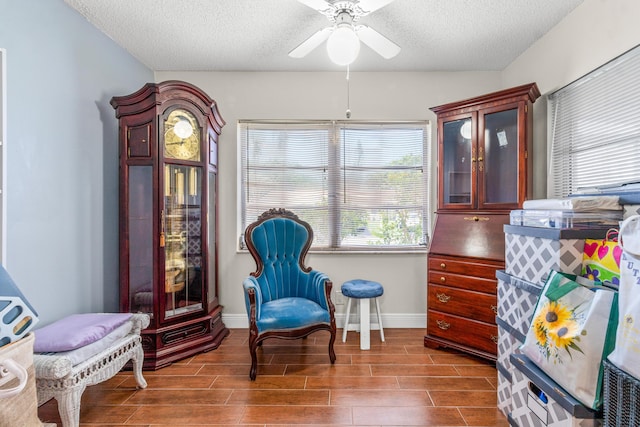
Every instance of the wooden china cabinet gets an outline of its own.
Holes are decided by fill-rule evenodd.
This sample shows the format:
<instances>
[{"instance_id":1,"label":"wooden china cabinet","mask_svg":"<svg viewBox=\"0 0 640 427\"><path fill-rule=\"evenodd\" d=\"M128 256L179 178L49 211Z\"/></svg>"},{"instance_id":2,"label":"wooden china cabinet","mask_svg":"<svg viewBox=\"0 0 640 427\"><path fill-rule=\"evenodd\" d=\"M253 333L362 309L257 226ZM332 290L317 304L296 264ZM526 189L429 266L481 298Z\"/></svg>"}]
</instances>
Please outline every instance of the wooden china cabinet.
<instances>
[{"instance_id":1,"label":"wooden china cabinet","mask_svg":"<svg viewBox=\"0 0 640 427\"><path fill-rule=\"evenodd\" d=\"M495 319L497 310L496 271L504 268L505 244L503 225L509 223L509 212L522 206L524 200L531 197L532 158L531 154L533 102L540 96L536 83L532 83L478 97L431 108L437 114L438 152L438 207L433 235L428 254L427 331L423 344L429 347L450 347L492 360L496 359L498 334Z\"/></svg>"},{"instance_id":2,"label":"wooden china cabinet","mask_svg":"<svg viewBox=\"0 0 640 427\"><path fill-rule=\"evenodd\" d=\"M160 83L149 83L130 95L111 98L119 123L120 181L120 311L148 313L151 318L150 326L142 332L142 342L145 354L144 369L157 369L194 354L217 348L229 331L222 322L217 283L217 149L218 137L224 124L214 100L195 86L181 81L167 81Z\"/></svg>"}]
</instances>

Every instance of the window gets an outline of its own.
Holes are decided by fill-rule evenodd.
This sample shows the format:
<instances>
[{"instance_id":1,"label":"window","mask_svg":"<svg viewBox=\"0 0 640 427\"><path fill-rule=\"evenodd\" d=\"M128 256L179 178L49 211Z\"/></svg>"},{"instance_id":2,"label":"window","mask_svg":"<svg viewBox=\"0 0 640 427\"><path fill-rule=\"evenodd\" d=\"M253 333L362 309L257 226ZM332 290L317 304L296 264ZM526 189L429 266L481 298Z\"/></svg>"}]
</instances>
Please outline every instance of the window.
<instances>
[{"instance_id":1,"label":"window","mask_svg":"<svg viewBox=\"0 0 640 427\"><path fill-rule=\"evenodd\" d=\"M6 138L6 119L7 115L6 108L6 50L0 47L0 263L6 266L6 240L7 236L6 231L6 150L5 146Z\"/></svg>"},{"instance_id":2,"label":"window","mask_svg":"<svg viewBox=\"0 0 640 427\"><path fill-rule=\"evenodd\" d=\"M549 96L549 109L551 129L551 152L548 188L548 196L555 198L564 197L572 193L593 191L594 187L615 186L625 182L640 181L640 84L640 48L637 47Z\"/></svg>"},{"instance_id":3,"label":"window","mask_svg":"<svg viewBox=\"0 0 640 427\"><path fill-rule=\"evenodd\" d=\"M340 121L292 122L273 122L241 121L238 126L241 180L241 231L269 208L287 208L312 225L314 232L313 250L336 249L348 250L363 249L382 250L415 249L426 244L429 220L428 191L427 179L429 175L430 131L428 122L381 123Z\"/></svg>"}]
</instances>

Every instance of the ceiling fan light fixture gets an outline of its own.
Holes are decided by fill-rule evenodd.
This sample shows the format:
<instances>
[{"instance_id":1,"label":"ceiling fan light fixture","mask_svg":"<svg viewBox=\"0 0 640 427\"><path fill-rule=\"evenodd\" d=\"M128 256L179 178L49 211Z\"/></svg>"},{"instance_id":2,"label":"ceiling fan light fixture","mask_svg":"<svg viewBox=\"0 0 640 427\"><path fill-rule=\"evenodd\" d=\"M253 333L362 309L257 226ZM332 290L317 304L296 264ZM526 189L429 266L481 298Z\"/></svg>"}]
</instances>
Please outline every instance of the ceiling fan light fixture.
<instances>
[{"instance_id":1,"label":"ceiling fan light fixture","mask_svg":"<svg viewBox=\"0 0 640 427\"><path fill-rule=\"evenodd\" d=\"M335 64L343 66L348 65L355 61L359 53L360 47L360 40L353 27L351 24L338 25L338 26L329 37L327 41L327 49L329 57Z\"/></svg>"}]
</instances>

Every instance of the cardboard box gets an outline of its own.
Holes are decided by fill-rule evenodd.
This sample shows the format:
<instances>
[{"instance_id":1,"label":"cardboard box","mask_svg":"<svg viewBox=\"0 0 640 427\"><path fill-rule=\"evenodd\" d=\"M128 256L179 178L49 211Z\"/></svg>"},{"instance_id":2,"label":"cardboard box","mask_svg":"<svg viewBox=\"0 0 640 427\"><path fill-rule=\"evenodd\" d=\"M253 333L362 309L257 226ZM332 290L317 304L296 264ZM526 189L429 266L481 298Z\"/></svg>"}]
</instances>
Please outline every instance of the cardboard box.
<instances>
[{"instance_id":1,"label":"cardboard box","mask_svg":"<svg viewBox=\"0 0 640 427\"><path fill-rule=\"evenodd\" d=\"M521 354L513 354L510 359L514 367L512 379L512 410L509 418L519 427L536 427L540 426L557 427L599 427L603 425L602 411L596 411L583 405L564 390L525 356Z\"/></svg>"},{"instance_id":2,"label":"cardboard box","mask_svg":"<svg viewBox=\"0 0 640 427\"><path fill-rule=\"evenodd\" d=\"M38 320L37 313L25 298L7 272L4 267L0 266L0 347L18 340L26 335L37 324Z\"/></svg>"}]
</instances>

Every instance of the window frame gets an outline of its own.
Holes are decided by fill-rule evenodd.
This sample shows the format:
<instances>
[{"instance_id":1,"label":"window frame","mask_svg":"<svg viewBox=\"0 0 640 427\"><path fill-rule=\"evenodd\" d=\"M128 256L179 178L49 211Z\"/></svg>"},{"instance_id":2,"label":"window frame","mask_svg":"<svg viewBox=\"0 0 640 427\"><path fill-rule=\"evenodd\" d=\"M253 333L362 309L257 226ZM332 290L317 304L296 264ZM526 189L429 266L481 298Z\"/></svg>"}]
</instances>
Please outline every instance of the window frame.
<instances>
[{"instance_id":1,"label":"window frame","mask_svg":"<svg viewBox=\"0 0 640 427\"><path fill-rule=\"evenodd\" d=\"M637 101L640 96L640 45L601 66L575 81L548 95L549 146L548 151L549 160L547 190L547 196L551 198L561 198L574 194L589 194L622 189L621 184L635 180L640 174L640 106Z\"/></svg>"},{"instance_id":2,"label":"window frame","mask_svg":"<svg viewBox=\"0 0 640 427\"><path fill-rule=\"evenodd\" d=\"M6 249L7 243L7 225L6 221L7 203L6 185L7 179L7 152L6 148L7 130L7 82L6 78L7 74L7 54L6 49L0 47L0 263L5 266L7 262L7 253Z\"/></svg>"},{"instance_id":3,"label":"window frame","mask_svg":"<svg viewBox=\"0 0 640 427\"><path fill-rule=\"evenodd\" d=\"M398 121L362 121L340 120L239 120L237 125L238 135L238 197L239 251L247 250L244 241L244 228L256 218L248 220L246 207L245 160L249 154L244 152L247 138L248 126L290 126L301 127L308 126L311 130L324 128L327 132L326 162L328 187L327 213L330 237L327 245L315 246L316 238L310 250L314 252L385 253L399 253L426 252L430 235L430 204L431 166L430 155L432 147L431 142L431 124L429 120ZM421 130L422 164L419 168L415 166L373 167L362 168L378 170L405 169L421 170L422 191L418 190L422 195L418 205L421 211L421 241L417 244L384 245L358 244L353 245L343 244L340 238L340 217L343 206L338 199L343 197L341 182L345 179L344 160L342 151L344 148L342 138L346 129L353 128L365 129L404 127L408 129L417 129ZM287 206L272 206L288 208Z\"/></svg>"}]
</instances>

